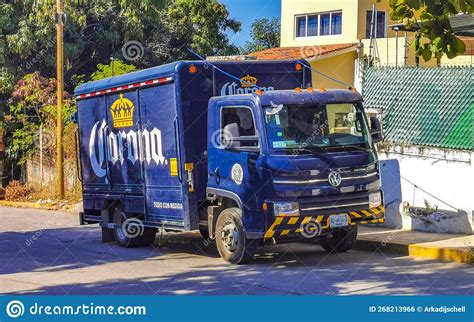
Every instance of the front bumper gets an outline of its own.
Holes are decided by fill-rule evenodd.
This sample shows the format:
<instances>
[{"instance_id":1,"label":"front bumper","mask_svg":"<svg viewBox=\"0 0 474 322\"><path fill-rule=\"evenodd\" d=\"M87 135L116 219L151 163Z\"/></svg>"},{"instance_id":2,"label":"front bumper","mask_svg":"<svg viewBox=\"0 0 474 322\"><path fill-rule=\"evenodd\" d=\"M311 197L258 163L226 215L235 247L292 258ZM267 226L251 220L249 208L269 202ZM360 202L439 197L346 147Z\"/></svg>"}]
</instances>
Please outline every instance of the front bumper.
<instances>
[{"instance_id":1,"label":"front bumper","mask_svg":"<svg viewBox=\"0 0 474 322\"><path fill-rule=\"evenodd\" d=\"M293 237L298 234L300 234L305 230L305 226L311 223L317 230L319 228L318 235L331 230L329 222L329 217L334 214L328 214L324 215L310 215L288 216L277 216L271 225L264 235L264 239ZM384 207L382 206L373 208L347 212L349 225L364 224L375 224L384 222Z\"/></svg>"}]
</instances>

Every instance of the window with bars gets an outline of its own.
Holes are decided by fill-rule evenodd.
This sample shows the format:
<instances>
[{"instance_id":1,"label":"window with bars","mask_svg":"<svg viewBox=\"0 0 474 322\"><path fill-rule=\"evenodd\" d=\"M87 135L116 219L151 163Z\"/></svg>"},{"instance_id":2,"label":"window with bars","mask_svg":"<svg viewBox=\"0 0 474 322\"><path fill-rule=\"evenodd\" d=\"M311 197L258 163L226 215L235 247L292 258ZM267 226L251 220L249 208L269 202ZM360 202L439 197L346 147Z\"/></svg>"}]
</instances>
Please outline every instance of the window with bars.
<instances>
[{"instance_id":1,"label":"window with bars","mask_svg":"<svg viewBox=\"0 0 474 322\"><path fill-rule=\"evenodd\" d=\"M382 38L386 37L387 28L386 19L386 12L384 11L378 11L374 12L375 16L374 15L375 20L373 32L373 37L376 38ZM371 34L372 22L373 16L373 12L372 10L368 10L366 14L366 38L370 40Z\"/></svg>"}]
</instances>

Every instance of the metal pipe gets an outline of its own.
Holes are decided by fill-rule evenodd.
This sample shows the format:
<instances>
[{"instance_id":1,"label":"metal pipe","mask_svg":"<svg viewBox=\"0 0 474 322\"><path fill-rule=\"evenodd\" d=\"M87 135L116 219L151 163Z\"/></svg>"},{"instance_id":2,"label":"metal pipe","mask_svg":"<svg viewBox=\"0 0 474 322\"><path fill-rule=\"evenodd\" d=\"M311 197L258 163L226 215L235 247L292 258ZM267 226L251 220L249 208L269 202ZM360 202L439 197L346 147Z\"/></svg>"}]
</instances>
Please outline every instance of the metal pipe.
<instances>
[{"instance_id":1,"label":"metal pipe","mask_svg":"<svg viewBox=\"0 0 474 322\"><path fill-rule=\"evenodd\" d=\"M57 37L57 51L56 55L57 59L57 194L59 199L64 199L64 188L63 149L63 125L62 116L64 85L64 67L63 36L63 16L62 1L58 0L56 2L56 15Z\"/></svg>"},{"instance_id":2,"label":"metal pipe","mask_svg":"<svg viewBox=\"0 0 474 322\"><path fill-rule=\"evenodd\" d=\"M405 30L404 35L404 66L407 66L407 60L408 56L407 58L408 44L407 33Z\"/></svg>"},{"instance_id":3,"label":"metal pipe","mask_svg":"<svg viewBox=\"0 0 474 322\"><path fill-rule=\"evenodd\" d=\"M396 45L396 55L395 66L398 67L398 50L399 52L398 45L398 36L399 28L397 27L395 27L395 31Z\"/></svg>"}]
</instances>

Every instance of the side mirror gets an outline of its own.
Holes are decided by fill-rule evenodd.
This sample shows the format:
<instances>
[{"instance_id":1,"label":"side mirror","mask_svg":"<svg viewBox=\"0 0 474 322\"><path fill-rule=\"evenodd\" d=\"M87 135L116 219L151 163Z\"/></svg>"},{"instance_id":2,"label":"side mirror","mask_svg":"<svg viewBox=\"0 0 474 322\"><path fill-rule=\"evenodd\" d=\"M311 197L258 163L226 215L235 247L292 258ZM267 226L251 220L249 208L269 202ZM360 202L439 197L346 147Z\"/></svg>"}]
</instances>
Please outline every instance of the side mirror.
<instances>
[{"instance_id":1,"label":"side mirror","mask_svg":"<svg viewBox=\"0 0 474 322\"><path fill-rule=\"evenodd\" d=\"M371 134L373 142L376 143L380 142L383 140L381 124L378 118L374 116L370 117Z\"/></svg>"}]
</instances>

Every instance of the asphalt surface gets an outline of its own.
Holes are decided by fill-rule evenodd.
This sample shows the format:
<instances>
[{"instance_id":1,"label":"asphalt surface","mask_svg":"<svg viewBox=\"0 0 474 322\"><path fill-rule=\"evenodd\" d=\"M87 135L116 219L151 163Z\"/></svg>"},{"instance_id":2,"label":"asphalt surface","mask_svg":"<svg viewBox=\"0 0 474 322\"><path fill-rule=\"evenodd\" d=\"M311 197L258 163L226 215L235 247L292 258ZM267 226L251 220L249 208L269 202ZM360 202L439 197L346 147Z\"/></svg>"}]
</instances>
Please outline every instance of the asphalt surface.
<instances>
[{"instance_id":1,"label":"asphalt surface","mask_svg":"<svg viewBox=\"0 0 474 322\"><path fill-rule=\"evenodd\" d=\"M277 295L472 295L474 287L474 271L472 265L440 262L435 260L419 259L376 251L365 251L353 250L343 254L327 254L319 245L305 244L285 244L260 248L254 261L249 264L239 266L229 264L220 259L214 245L207 245L197 232L159 235L153 247L134 249L124 249L112 243L102 244L99 226L79 226L77 215L62 212L0 207L0 294L90 295Z\"/></svg>"}]
</instances>

